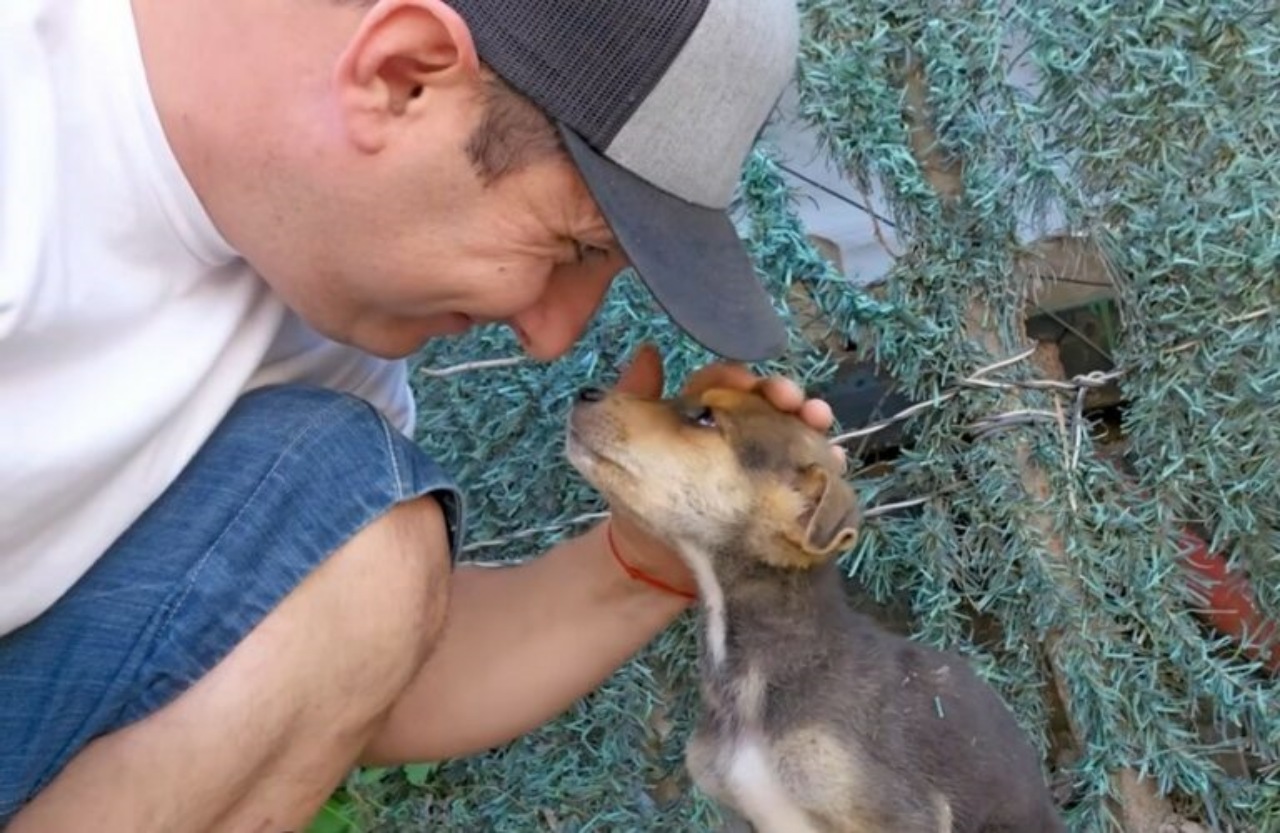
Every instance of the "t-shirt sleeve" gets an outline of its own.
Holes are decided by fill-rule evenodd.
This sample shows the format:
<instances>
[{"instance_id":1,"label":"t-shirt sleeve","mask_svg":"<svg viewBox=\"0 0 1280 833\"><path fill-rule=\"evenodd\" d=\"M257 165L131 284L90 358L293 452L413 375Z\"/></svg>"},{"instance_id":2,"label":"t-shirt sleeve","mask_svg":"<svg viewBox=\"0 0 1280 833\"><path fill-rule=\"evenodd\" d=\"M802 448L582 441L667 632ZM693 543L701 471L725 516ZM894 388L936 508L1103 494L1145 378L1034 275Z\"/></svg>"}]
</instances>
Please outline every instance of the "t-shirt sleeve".
<instances>
[{"instance_id":1,"label":"t-shirt sleeve","mask_svg":"<svg viewBox=\"0 0 1280 833\"><path fill-rule=\"evenodd\" d=\"M346 345L339 344L317 333L294 314L287 313L274 342L258 370L249 381L247 390L273 384L309 384L347 392L367 400L384 414L390 423L406 436L413 437L416 414L415 404L408 382L407 361L383 359Z\"/></svg>"}]
</instances>

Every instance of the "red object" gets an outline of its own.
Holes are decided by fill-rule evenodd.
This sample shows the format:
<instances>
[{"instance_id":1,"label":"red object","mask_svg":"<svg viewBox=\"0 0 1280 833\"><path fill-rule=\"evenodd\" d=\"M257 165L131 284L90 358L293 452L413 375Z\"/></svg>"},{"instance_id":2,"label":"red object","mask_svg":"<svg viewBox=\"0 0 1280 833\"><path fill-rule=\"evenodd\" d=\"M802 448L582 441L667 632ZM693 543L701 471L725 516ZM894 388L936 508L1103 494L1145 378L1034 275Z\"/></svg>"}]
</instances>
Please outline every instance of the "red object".
<instances>
[{"instance_id":1,"label":"red object","mask_svg":"<svg viewBox=\"0 0 1280 833\"><path fill-rule=\"evenodd\" d=\"M648 574L629 564L622 558L613 536L613 528L611 523L606 523L606 532L609 548L615 559L631 579L640 581L667 592L689 600L697 600L697 594L676 588Z\"/></svg>"},{"instance_id":2,"label":"red object","mask_svg":"<svg viewBox=\"0 0 1280 833\"><path fill-rule=\"evenodd\" d=\"M1186 551L1184 561L1194 574L1190 580L1193 588L1204 601L1206 607L1199 614L1214 627L1237 640L1244 652L1252 658L1261 661L1273 674L1280 673L1280 626L1263 616L1254 603L1252 589L1247 578L1238 572L1228 570L1226 559L1219 554L1210 552L1206 542L1188 530L1182 538Z\"/></svg>"}]
</instances>

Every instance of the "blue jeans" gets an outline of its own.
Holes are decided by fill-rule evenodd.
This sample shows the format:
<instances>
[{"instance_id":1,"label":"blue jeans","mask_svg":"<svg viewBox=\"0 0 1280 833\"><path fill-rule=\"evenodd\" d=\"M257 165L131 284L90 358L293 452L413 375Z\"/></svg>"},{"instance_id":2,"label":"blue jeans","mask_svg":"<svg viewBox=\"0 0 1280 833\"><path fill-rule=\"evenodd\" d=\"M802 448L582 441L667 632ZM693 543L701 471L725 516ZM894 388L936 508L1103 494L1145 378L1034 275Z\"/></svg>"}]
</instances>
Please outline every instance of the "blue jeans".
<instances>
[{"instance_id":1,"label":"blue jeans","mask_svg":"<svg viewBox=\"0 0 1280 833\"><path fill-rule=\"evenodd\" d=\"M463 531L463 497L451 478L366 402L347 395L306 387L271 387L244 395L177 480L55 605L31 623L0 639L0 828L89 742L149 715L180 695L223 659L294 587L356 532L400 502L430 493L442 504L455 558Z\"/></svg>"}]
</instances>

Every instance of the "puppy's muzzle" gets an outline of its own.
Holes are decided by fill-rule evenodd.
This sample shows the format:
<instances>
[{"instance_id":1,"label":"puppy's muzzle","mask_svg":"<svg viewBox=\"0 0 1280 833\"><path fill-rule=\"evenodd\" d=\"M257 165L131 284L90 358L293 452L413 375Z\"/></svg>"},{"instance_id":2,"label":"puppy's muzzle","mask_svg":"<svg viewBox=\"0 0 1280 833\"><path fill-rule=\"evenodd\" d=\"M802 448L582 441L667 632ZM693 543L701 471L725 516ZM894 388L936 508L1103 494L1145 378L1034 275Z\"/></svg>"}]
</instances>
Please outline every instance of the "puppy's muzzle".
<instances>
[{"instance_id":1,"label":"puppy's muzzle","mask_svg":"<svg viewBox=\"0 0 1280 833\"><path fill-rule=\"evenodd\" d=\"M598 406L607 399L608 393L600 388L586 387L579 390L570 410L569 431L570 436L574 437L584 431L600 430L593 425L605 418Z\"/></svg>"},{"instance_id":2,"label":"puppy's muzzle","mask_svg":"<svg viewBox=\"0 0 1280 833\"><path fill-rule=\"evenodd\" d=\"M576 456L575 452L589 451L594 457L618 442L617 419L602 407L608 397L607 391L593 387L586 387L578 391L571 409L568 425L567 440L572 459Z\"/></svg>"}]
</instances>

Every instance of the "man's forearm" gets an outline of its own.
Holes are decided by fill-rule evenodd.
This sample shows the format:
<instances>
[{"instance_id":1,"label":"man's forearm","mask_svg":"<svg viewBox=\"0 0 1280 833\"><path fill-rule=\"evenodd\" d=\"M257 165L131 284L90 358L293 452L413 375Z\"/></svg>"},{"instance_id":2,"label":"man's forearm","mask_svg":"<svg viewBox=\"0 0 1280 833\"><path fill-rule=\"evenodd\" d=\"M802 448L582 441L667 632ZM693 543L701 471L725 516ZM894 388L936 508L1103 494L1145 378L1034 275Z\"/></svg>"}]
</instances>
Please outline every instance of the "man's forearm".
<instances>
[{"instance_id":1,"label":"man's forearm","mask_svg":"<svg viewBox=\"0 0 1280 833\"><path fill-rule=\"evenodd\" d=\"M440 759L468 755L505 743L559 715L579 698L593 690L687 608L688 601L631 580L607 554L604 530L597 528L582 536L559 544L543 556L523 564L497 569L461 566L455 571L446 627L434 651L368 751L369 762L392 763Z\"/></svg>"}]
</instances>

